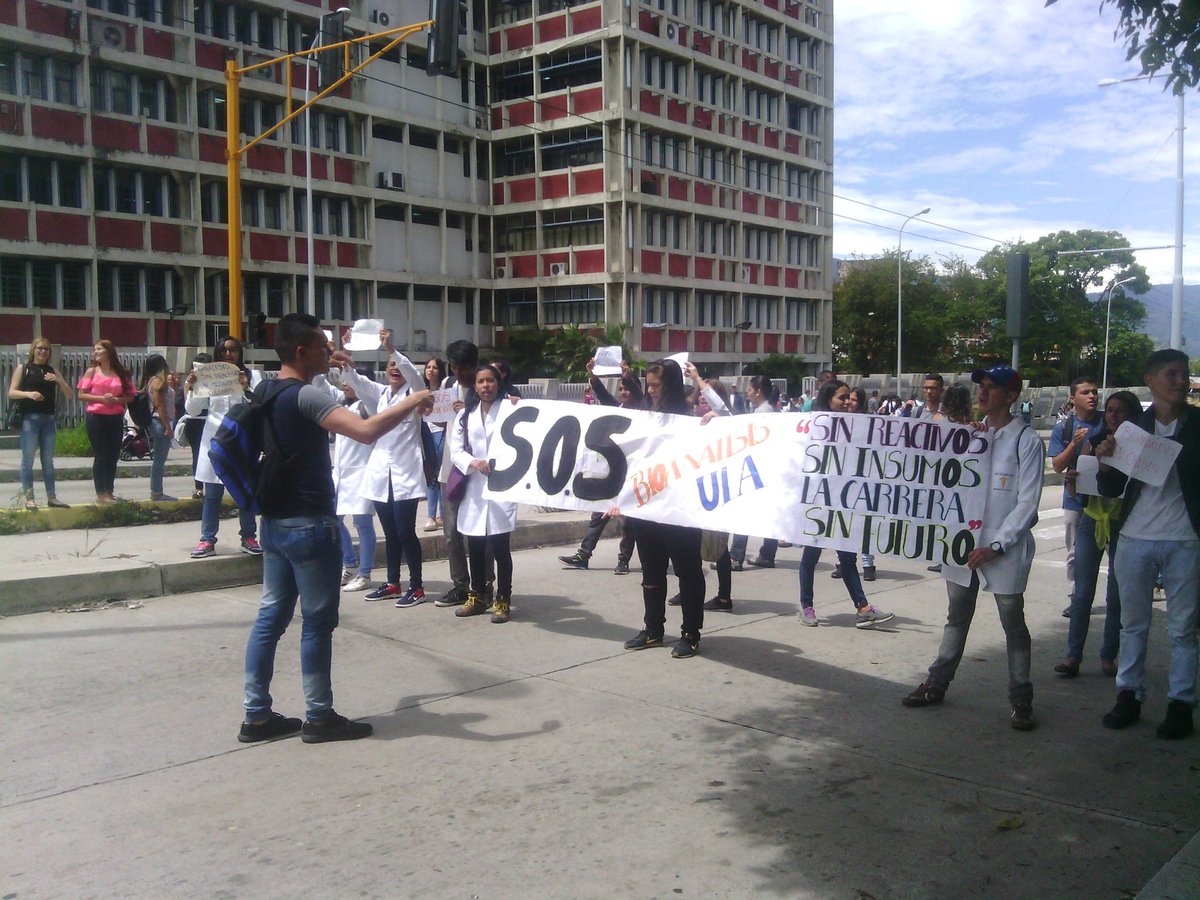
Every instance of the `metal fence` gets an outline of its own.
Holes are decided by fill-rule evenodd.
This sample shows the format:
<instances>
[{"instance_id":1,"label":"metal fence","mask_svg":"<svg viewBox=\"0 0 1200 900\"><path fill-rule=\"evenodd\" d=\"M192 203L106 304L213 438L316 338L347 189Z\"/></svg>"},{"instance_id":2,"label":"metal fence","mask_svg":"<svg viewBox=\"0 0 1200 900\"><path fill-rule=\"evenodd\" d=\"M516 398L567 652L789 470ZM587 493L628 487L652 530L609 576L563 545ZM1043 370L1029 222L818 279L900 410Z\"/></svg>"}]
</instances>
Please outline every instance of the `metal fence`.
<instances>
[{"instance_id":1,"label":"metal fence","mask_svg":"<svg viewBox=\"0 0 1200 900\"><path fill-rule=\"evenodd\" d=\"M62 350L53 361L54 367L68 384L74 388L92 362L92 349L82 350ZM27 354L14 351L0 351L0 383L4 384L0 406L4 417L1 421L6 421L11 401L8 397L8 391L15 369L27 362ZM73 401L60 397L57 407L57 423L59 427L74 427L84 422L84 404L77 400ZM139 384L149 352L143 351L124 351L120 353L121 362L130 370L135 386Z\"/></svg>"}]
</instances>

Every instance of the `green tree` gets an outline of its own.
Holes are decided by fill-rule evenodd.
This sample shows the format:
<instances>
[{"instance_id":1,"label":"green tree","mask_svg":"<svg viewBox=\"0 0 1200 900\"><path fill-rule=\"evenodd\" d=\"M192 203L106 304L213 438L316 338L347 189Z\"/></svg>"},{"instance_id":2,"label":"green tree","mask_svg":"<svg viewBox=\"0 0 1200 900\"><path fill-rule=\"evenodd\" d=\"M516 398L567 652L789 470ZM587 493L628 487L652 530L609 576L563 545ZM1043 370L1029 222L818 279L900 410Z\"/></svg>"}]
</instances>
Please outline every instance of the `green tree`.
<instances>
[{"instance_id":1,"label":"green tree","mask_svg":"<svg viewBox=\"0 0 1200 900\"><path fill-rule=\"evenodd\" d=\"M1185 88L1195 87L1200 80L1200 0L1101 0L1099 7L1101 14L1106 6L1116 7L1118 14L1118 23L1114 33L1115 39L1125 43L1127 61L1137 58L1143 75L1156 75L1165 69L1166 85L1176 93L1182 93ZM1045 6L1053 5L1058 0L1046 0Z\"/></svg>"},{"instance_id":2,"label":"green tree","mask_svg":"<svg viewBox=\"0 0 1200 900\"><path fill-rule=\"evenodd\" d=\"M771 378L783 378L787 380L789 396L799 394L801 389L801 380L807 373L808 368L802 356L775 353L762 358L748 365L746 374L754 374L761 375Z\"/></svg>"},{"instance_id":3,"label":"green tree","mask_svg":"<svg viewBox=\"0 0 1200 900\"><path fill-rule=\"evenodd\" d=\"M571 324L561 328L544 329L534 326L508 329L504 346L497 351L509 364L519 379L542 378L555 378L565 382L579 382L587 379L586 364L600 346L621 346L624 358L636 369L643 365L634 359L632 351L623 338L627 328L625 324L612 325L602 329L582 329L577 325Z\"/></svg>"}]
</instances>

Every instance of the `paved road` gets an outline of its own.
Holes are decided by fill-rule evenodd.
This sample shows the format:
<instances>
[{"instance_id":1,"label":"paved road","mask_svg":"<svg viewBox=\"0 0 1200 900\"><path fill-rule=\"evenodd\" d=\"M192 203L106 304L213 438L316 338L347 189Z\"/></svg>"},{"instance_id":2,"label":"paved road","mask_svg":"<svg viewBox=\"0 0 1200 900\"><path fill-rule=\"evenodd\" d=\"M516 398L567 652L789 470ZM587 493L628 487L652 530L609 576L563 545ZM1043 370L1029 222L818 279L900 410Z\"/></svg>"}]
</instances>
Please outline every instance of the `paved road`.
<instances>
[{"instance_id":1,"label":"paved road","mask_svg":"<svg viewBox=\"0 0 1200 900\"><path fill-rule=\"evenodd\" d=\"M1027 602L1034 646L1037 731L1018 734L1007 725L1005 654L993 605L982 603L959 678L941 709L906 710L899 703L935 653L945 611L944 587L919 565L885 563L869 593L898 618L873 630L856 630L844 589L820 566L816 604L823 627L805 630L795 620L797 550L782 550L780 569L735 574L735 612L709 615L699 658L676 662L665 649L630 654L619 647L640 625L639 577L611 575L615 541L601 543L595 570L563 571L554 547L517 553L515 619L502 627L426 605L405 611L347 598L335 642L336 708L376 725L372 740L341 745L237 744L242 652L259 591L253 587L171 596L82 613L41 613L0 620L5 765L0 776L1 894L16 897L132 896L697 897L1126 897L1142 888L1200 828L1200 740L1164 743L1152 731L1164 708L1166 648L1160 620L1151 643L1149 720L1118 734L1099 727L1114 687L1099 674L1093 638L1082 677L1066 682L1050 673L1064 642L1062 558L1052 509ZM302 709L295 626L283 640L275 689L276 707L293 715ZM1197 896L1197 869L1184 865L1158 896ZM430 587L445 587L445 563L427 567Z\"/></svg>"}]
</instances>

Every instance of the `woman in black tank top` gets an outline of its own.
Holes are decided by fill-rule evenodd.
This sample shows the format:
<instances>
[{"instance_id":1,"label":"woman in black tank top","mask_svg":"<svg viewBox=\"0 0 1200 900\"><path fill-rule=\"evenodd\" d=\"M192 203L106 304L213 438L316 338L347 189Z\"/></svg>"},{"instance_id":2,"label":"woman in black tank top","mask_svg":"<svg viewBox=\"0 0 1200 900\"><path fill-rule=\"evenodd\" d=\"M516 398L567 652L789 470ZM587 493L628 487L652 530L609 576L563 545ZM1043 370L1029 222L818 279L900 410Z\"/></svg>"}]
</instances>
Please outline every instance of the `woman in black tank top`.
<instances>
[{"instance_id":1,"label":"woman in black tank top","mask_svg":"<svg viewBox=\"0 0 1200 900\"><path fill-rule=\"evenodd\" d=\"M40 451L43 480L47 496L47 504L52 507L65 507L69 505L56 498L54 458L57 395L59 391L74 400L74 391L50 364L51 346L47 339L39 337L34 340L27 361L14 371L8 392L9 399L20 409L22 416L20 435L21 460L20 475L23 502L26 509L37 510L33 484L33 462L35 454Z\"/></svg>"}]
</instances>

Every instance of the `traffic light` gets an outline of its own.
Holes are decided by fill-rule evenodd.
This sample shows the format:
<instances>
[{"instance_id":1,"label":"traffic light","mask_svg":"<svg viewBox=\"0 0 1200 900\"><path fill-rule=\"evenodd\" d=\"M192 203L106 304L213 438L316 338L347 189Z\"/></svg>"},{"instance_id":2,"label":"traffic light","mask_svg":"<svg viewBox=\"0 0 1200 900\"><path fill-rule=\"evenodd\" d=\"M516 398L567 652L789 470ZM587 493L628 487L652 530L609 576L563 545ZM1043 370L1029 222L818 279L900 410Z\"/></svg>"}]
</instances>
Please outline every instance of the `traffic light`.
<instances>
[{"instance_id":1,"label":"traffic light","mask_svg":"<svg viewBox=\"0 0 1200 900\"><path fill-rule=\"evenodd\" d=\"M460 30L465 31L465 26L467 10L466 3L461 0L430 0L430 19L434 20L429 32L427 62L427 73L431 75L457 75L459 70L459 39Z\"/></svg>"},{"instance_id":2,"label":"traffic light","mask_svg":"<svg viewBox=\"0 0 1200 900\"><path fill-rule=\"evenodd\" d=\"M323 89L334 83L345 74L345 54L343 50L318 53L318 88ZM341 9L335 12L326 14L321 17L319 47L341 42L345 39L344 34L346 12Z\"/></svg>"},{"instance_id":3,"label":"traffic light","mask_svg":"<svg viewBox=\"0 0 1200 900\"><path fill-rule=\"evenodd\" d=\"M1029 302L1029 281L1030 257L1028 253L1009 253L1006 258L1007 293L1006 318L1006 330L1010 338L1025 338L1028 334Z\"/></svg>"}]
</instances>

